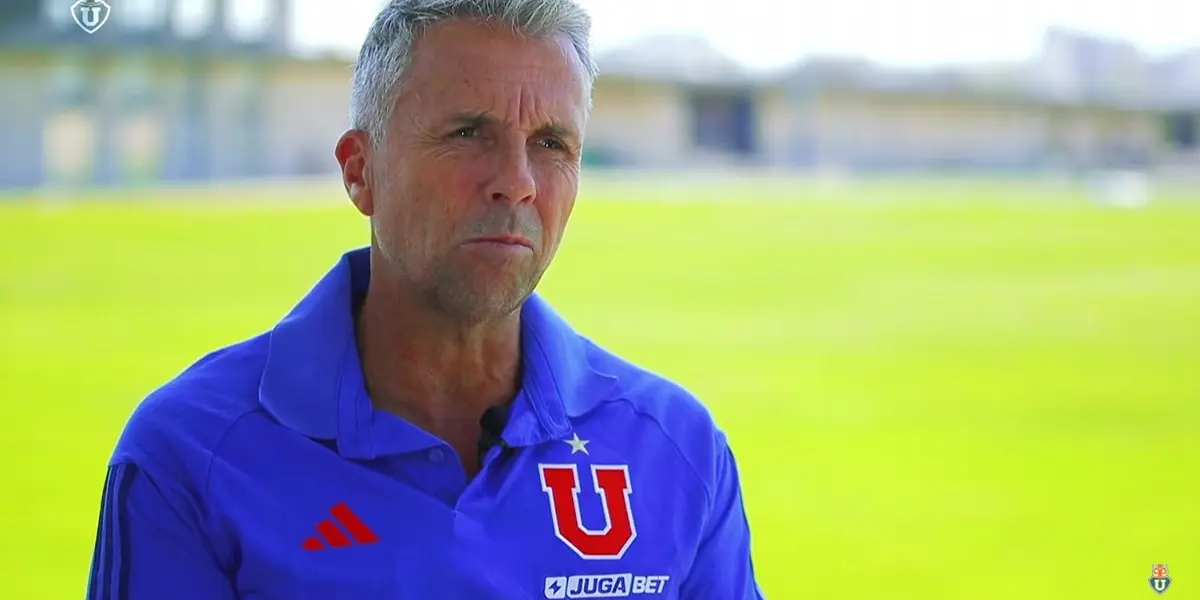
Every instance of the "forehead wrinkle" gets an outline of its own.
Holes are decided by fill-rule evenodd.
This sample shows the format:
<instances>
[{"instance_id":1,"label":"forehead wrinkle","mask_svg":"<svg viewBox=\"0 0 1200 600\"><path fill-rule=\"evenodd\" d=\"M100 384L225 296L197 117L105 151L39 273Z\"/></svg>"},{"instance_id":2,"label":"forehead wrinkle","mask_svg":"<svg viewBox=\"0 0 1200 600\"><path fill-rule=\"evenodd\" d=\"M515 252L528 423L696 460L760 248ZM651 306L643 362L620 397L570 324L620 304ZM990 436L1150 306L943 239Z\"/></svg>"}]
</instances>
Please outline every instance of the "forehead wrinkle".
<instances>
[{"instance_id":1,"label":"forehead wrinkle","mask_svg":"<svg viewBox=\"0 0 1200 600\"><path fill-rule=\"evenodd\" d=\"M451 100L442 105L444 118L453 120L456 115L475 114L491 118L497 125L517 128L531 132L554 126L570 130L574 129L572 122L575 110L563 111L570 114L555 115L549 107L554 101L536 93L533 87L522 82L504 82L501 89L479 95L477 101L465 100ZM451 93L448 98L454 98L455 94Z\"/></svg>"},{"instance_id":2,"label":"forehead wrinkle","mask_svg":"<svg viewBox=\"0 0 1200 600\"><path fill-rule=\"evenodd\" d=\"M533 133L556 123L574 136L581 136L586 102L583 85L574 62L564 65L539 65L535 56L517 66L512 64L513 56L479 55L479 48L456 48L448 54L442 54L438 59L448 61L444 68L431 61L424 65L420 84L413 85L400 93L414 101L413 105L434 109L427 114L438 122L451 119L452 115L470 113L490 115L503 126L516 127ZM579 98L572 95L574 90L579 90Z\"/></svg>"}]
</instances>

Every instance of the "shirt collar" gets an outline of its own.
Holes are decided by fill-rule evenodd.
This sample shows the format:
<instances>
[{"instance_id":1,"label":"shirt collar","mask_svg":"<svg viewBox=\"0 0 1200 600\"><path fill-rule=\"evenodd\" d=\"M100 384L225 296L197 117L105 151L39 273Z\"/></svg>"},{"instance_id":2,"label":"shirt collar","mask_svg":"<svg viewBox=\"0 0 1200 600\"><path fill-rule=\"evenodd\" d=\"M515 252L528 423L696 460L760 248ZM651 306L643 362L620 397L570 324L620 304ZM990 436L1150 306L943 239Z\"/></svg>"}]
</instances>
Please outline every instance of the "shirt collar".
<instances>
[{"instance_id":1,"label":"shirt collar","mask_svg":"<svg viewBox=\"0 0 1200 600\"><path fill-rule=\"evenodd\" d=\"M373 409L364 387L355 340L354 297L366 291L370 276L369 248L360 248L348 252L270 332L268 355L259 389L259 401L266 411L282 424L311 438L335 440L342 455L366 458L433 445L433 438L389 415ZM585 414L613 388L616 379L591 367L585 342L541 296L535 293L526 302L522 309L522 345L523 384L512 406L503 438L511 446L527 446L571 435L570 418Z\"/></svg>"}]
</instances>

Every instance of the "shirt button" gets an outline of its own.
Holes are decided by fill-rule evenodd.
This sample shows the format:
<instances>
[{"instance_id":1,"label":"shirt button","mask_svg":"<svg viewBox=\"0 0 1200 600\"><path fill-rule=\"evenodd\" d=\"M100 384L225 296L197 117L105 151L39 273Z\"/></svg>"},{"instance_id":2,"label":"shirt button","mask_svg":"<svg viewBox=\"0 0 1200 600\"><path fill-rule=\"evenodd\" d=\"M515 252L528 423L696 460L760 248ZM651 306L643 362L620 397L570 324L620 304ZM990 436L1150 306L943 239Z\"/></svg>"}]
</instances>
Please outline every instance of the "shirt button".
<instances>
[{"instance_id":1,"label":"shirt button","mask_svg":"<svg viewBox=\"0 0 1200 600\"><path fill-rule=\"evenodd\" d=\"M441 462L444 457L444 451L439 448L432 448L428 453L428 457L429 461L436 463Z\"/></svg>"}]
</instances>

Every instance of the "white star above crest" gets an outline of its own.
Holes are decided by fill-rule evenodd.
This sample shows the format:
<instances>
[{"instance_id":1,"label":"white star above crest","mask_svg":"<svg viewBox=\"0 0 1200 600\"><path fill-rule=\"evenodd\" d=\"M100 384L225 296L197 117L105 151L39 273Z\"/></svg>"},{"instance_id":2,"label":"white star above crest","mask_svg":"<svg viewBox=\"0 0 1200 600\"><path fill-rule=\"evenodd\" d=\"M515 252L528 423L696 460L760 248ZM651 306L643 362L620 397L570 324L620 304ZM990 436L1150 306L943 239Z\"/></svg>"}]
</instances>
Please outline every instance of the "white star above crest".
<instances>
[{"instance_id":1,"label":"white star above crest","mask_svg":"<svg viewBox=\"0 0 1200 600\"><path fill-rule=\"evenodd\" d=\"M575 454L582 451L585 455L589 453L585 446L590 442L579 438L578 433L573 433L573 438L569 440L564 440L564 442L571 446L571 455Z\"/></svg>"}]
</instances>

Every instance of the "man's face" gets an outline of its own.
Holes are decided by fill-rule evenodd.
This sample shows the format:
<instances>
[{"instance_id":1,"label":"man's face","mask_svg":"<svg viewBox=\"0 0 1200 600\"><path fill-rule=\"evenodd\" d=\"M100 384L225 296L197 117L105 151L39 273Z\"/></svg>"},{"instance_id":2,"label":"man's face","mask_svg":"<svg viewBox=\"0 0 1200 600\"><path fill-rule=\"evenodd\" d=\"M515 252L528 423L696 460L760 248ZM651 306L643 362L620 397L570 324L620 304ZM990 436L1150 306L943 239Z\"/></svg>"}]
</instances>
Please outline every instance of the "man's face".
<instances>
[{"instance_id":1,"label":"man's face","mask_svg":"<svg viewBox=\"0 0 1200 600\"><path fill-rule=\"evenodd\" d=\"M412 63L389 120L384 141L367 159L365 179L375 240L392 277L397 277L447 312L461 318L481 319L514 311L531 294L557 251L577 193L582 140L587 108L585 72L569 42L564 39L520 39L508 31L469 21L450 21L429 28L416 44Z\"/></svg>"}]
</instances>

